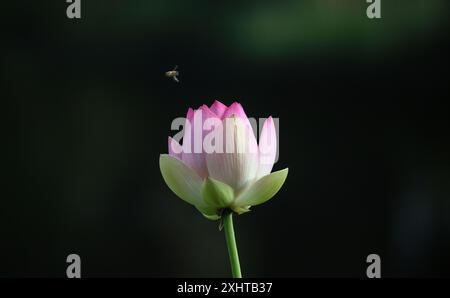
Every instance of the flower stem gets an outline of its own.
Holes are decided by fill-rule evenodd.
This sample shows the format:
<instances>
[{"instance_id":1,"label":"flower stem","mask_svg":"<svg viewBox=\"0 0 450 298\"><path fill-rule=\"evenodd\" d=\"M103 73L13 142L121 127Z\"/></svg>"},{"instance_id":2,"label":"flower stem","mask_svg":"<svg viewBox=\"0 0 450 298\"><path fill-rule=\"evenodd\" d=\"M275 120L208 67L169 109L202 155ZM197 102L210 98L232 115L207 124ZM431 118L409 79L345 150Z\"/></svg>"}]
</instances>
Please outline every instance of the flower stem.
<instances>
[{"instance_id":1,"label":"flower stem","mask_svg":"<svg viewBox=\"0 0 450 298\"><path fill-rule=\"evenodd\" d=\"M233 278L242 278L238 253L235 237L233 223L233 217L232 219L233 212L229 211L223 213L223 223L224 231L226 239L230 261L232 274Z\"/></svg>"}]
</instances>

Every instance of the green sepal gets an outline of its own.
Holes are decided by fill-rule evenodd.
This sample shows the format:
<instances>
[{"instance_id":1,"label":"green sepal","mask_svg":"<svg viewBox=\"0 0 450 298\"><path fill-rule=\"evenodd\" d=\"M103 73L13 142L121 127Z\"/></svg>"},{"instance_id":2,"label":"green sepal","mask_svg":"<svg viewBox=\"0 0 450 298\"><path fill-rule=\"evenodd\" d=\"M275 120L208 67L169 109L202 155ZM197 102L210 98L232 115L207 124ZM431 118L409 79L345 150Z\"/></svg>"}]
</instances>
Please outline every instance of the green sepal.
<instances>
[{"instance_id":1,"label":"green sepal","mask_svg":"<svg viewBox=\"0 0 450 298\"><path fill-rule=\"evenodd\" d=\"M249 206L253 206L261 204L267 201L273 197L280 189L284 183L287 177L288 173L288 168L275 172L263 177L257 181L241 194L238 196L233 204L233 210L239 210L239 208L244 208Z\"/></svg>"},{"instance_id":2,"label":"green sepal","mask_svg":"<svg viewBox=\"0 0 450 298\"><path fill-rule=\"evenodd\" d=\"M218 208L226 208L230 206L234 200L234 190L227 184L209 177L205 179L202 189L202 195L205 203L211 206Z\"/></svg>"}]
</instances>

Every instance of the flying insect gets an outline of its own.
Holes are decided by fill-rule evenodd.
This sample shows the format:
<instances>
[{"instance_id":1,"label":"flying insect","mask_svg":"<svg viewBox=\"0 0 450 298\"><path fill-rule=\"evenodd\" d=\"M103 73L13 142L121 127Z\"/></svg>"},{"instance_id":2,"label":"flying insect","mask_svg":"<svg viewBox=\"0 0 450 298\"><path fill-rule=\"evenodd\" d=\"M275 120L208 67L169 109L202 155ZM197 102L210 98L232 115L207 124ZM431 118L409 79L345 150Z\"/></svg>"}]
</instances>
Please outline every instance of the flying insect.
<instances>
[{"instance_id":1,"label":"flying insect","mask_svg":"<svg viewBox=\"0 0 450 298\"><path fill-rule=\"evenodd\" d=\"M179 83L179 78L178 80L179 72L177 70L178 66L176 65L173 70L169 71L168 70L165 74L166 77L173 78L175 82Z\"/></svg>"}]
</instances>

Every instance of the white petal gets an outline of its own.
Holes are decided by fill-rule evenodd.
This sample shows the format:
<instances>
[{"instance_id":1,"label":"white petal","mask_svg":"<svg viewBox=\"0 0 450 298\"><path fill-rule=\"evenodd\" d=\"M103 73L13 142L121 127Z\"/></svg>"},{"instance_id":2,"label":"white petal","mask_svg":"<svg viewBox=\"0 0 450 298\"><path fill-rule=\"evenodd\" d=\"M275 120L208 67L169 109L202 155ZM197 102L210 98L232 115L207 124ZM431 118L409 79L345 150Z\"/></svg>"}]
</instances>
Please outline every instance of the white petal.
<instances>
[{"instance_id":1,"label":"white petal","mask_svg":"<svg viewBox=\"0 0 450 298\"><path fill-rule=\"evenodd\" d=\"M206 163L210 177L227 184L232 187L236 192L244 188L255 179L258 167L258 149L256 139L250 126L239 117L233 116L232 117L223 119L224 132L223 141L223 150L221 154L217 152L206 154Z\"/></svg>"}]
</instances>

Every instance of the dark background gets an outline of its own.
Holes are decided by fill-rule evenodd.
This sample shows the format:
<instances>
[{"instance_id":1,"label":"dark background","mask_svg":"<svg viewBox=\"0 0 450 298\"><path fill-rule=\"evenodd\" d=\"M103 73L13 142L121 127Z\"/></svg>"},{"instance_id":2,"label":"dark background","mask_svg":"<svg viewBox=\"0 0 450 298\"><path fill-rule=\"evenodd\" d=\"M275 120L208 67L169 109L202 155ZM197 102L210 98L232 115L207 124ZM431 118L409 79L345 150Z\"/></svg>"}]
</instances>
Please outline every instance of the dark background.
<instances>
[{"instance_id":1,"label":"dark background","mask_svg":"<svg viewBox=\"0 0 450 298\"><path fill-rule=\"evenodd\" d=\"M290 168L287 182L274 199L234 219L243 274L247 277L330 277L365 276L367 254L376 253L381 256L383 276L419 277L450 276L450 169L449 112L448 5L445 0L411 1L382 1L382 20L369 20L364 13L367 5L363 0L259 1L110 1L82 1L82 20L67 19L65 1L52 1L9 1L2 4L2 96L6 109L4 173L0 212L0 277L65 277L67 254L76 253L81 256L83 277L228 277L230 273L224 236L216 222L209 221L173 194L164 183L158 167L159 153L166 153L171 120L185 115L186 110L217 99L227 104L240 101L250 117L280 117L280 158L274 169ZM176 64L180 67L180 85L163 75Z\"/></svg>"}]
</instances>

